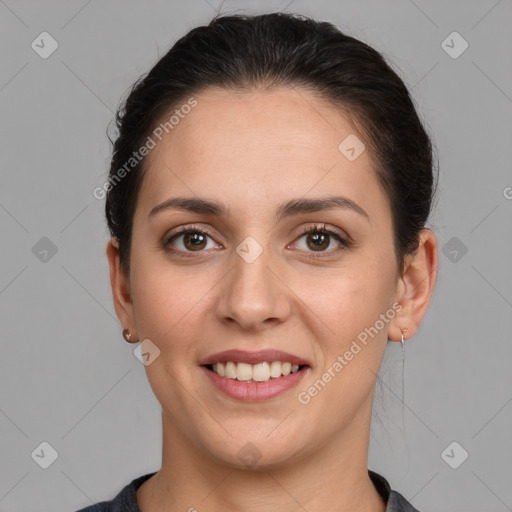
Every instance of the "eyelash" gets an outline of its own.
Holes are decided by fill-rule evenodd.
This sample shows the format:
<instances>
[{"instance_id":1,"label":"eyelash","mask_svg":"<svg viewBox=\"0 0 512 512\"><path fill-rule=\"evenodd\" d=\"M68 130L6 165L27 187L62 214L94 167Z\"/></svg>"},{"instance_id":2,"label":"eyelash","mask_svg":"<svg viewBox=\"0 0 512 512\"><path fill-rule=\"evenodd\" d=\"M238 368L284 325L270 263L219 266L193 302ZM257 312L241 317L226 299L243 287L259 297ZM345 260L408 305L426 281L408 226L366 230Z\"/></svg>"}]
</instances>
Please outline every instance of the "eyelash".
<instances>
[{"instance_id":1,"label":"eyelash","mask_svg":"<svg viewBox=\"0 0 512 512\"><path fill-rule=\"evenodd\" d=\"M328 251L319 251L316 255L314 250L311 254L307 254L306 257L312 259L319 259L325 257L325 254L337 253L339 251L345 250L351 247L352 243L343 238L336 232L328 228L324 224L320 226L318 225L311 226L303 229L297 240L308 234L327 234L331 236L342 245L336 249ZM193 257L193 251L189 251L185 252L171 248L170 243L181 235L185 234L198 233L203 235L207 235L213 238L214 236L211 232L204 228L200 228L193 226L187 226L179 229L169 237L164 240L163 245L164 250L180 257Z\"/></svg>"},{"instance_id":2,"label":"eyelash","mask_svg":"<svg viewBox=\"0 0 512 512\"><path fill-rule=\"evenodd\" d=\"M303 229L301 235L297 238L301 238L307 234L327 234L332 237L340 243L340 247L329 251L319 251L317 254L314 250L305 256L312 259L318 259L322 258L326 254L336 253L340 251L345 250L351 247L351 243L347 240L343 238L336 232L328 228L324 224L320 226L318 225L311 226L307 228Z\"/></svg>"}]
</instances>

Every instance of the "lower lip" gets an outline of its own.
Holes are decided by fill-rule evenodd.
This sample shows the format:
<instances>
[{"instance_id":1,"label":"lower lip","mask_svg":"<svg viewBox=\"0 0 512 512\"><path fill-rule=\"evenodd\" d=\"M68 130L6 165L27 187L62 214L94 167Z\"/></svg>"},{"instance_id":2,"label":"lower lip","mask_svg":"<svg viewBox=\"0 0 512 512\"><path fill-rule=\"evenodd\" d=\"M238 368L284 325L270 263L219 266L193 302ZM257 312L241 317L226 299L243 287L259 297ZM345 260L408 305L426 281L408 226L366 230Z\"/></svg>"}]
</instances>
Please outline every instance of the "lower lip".
<instances>
[{"instance_id":1,"label":"lower lip","mask_svg":"<svg viewBox=\"0 0 512 512\"><path fill-rule=\"evenodd\" d=\"M264 382L258 382L250 383L229 378L223 377L205 367L201 368L212 384L223 393L235 399L251 402L266 400L275 397L297 385L298 383L311 368L305 367L299 371Z\"/></svg>"}]
</instances>

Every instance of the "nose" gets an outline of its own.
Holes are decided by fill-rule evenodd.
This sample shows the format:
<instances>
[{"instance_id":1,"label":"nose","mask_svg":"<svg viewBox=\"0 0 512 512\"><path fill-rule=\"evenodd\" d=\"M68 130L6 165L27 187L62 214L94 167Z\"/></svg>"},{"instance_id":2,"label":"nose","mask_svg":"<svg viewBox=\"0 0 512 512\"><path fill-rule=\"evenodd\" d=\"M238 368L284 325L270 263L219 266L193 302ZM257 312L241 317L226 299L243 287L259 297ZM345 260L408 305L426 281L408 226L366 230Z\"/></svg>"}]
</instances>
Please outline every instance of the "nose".
<instances>
[{"instance_id":1,"label":"nose","mask_svg":"<svg viewBox=\"0 0 512 512\"><path fill-rule=\"evenodd\" d=\"M290 315L291 307L290 292L279 273L277 263L272 260L269 250L265 249L254 261L248 262L237 253L233 254L233 264L230 270L223 280L219 289L219 298L216 311L219 321L226 324L236 324L241 331L261 331L284 322Z\"/></svg>"}]
</instances>

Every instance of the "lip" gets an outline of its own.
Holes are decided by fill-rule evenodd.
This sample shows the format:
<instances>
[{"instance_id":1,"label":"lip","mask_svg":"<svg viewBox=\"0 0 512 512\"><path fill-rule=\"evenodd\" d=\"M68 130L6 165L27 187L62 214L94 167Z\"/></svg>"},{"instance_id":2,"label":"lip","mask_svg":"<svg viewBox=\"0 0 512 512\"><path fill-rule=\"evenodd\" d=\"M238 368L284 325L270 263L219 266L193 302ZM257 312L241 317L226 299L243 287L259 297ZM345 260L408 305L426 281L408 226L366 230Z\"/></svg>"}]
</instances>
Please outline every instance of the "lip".
<instances>
[{"instance_id":1,"label":"lip","mask_svg":"<svg viewBox=\"0 0 512 512\"><path fill-rule=\"evenodd\" d=\"M243 401L250 402L256 402L270 399L279 395L287 391L297 385L301 379L311 372L310 366L305 367L294 373L264 382L257 382L251 383L240 381L225 377L222 377L205 366L201 366L201 369L209 380L219 391L232 398Z\"/></svg>"},{"instance_id":2,"label":"lip","mask_svg":"<svg viewBox=\"0 0 512 512\"><path fill-rule=\"evenodd\" d=\"M306 359L278 350L270 349L251 352L243 350L236 350L228 350L217 353L203 359L197 363L201 366L214 364L220 362L226 362L230 361L235 362L240 362L250 364L256 364L264 362L270 362L274 361L289 362L293 364L312 366Z\"/></svg>"}]
</instances>

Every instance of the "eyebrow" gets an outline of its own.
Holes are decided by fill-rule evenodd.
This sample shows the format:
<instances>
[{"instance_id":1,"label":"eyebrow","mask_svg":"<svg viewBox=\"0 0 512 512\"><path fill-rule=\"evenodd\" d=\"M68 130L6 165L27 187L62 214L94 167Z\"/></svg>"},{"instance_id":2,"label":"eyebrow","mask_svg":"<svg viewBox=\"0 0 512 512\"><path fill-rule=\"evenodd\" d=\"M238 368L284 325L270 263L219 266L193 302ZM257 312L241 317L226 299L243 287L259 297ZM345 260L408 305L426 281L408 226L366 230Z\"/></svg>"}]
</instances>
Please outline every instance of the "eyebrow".
<instances>
[{"instance_id":1,"label":"eyebrow","mask_svg":"<svg viewBox=\"0 0 512 512\"><path fill-rule=\"evenodd\" d=\"M280 205L275 214L275 220L278 222L285 218L307 213L317 212L334 209L352 210L362 216L369 220L369 216L365 210L349 198L341 196L329 196L331 197L312 199L294 199ZM152 208L148 215L148 219L163 211L171 209L175 209L187 211L199 214L208 214L220 217L228 213L229 209L225 204L215 201L192 197L177 197L171 198Z\"/></svg>"}]
</instances>

